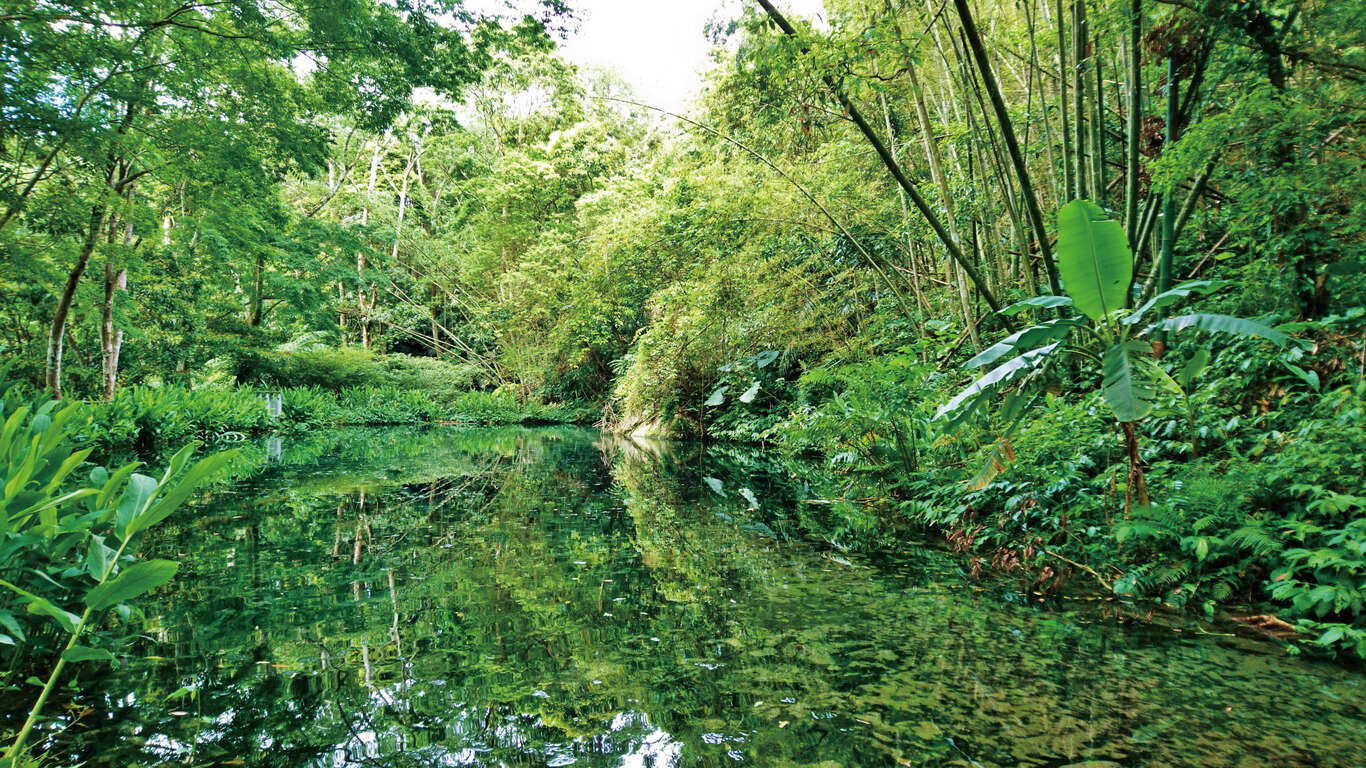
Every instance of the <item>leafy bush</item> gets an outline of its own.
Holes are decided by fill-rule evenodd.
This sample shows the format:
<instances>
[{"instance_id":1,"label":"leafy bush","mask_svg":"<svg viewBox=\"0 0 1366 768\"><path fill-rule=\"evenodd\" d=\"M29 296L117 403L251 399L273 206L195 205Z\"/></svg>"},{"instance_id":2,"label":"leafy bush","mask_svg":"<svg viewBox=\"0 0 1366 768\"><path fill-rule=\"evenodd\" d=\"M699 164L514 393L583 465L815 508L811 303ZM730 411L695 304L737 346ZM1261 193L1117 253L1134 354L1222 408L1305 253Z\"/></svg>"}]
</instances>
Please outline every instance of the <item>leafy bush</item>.
<instances>
[{"instance_id":1,"label":"leafy bush","mask_svg":"<svg viewBox=\"0 0 1366 768\"><path fill-rule=\"evenodd\" d=\"M448 395L469 390L482 383L480 369L468 364L455 364L434 358L397 354L379 355L353 347L295 350L294 351L250 352L237 355L232 374L238 383L288 389L308 387L336 390L359 387L378 387L391 386L427 392L436 395Z\"/></svg>"},{"instance_id":2,"label":"leafy bush","mask_svg":"<svg viewBox=\"0 0 1366 768\"><path fill-rule=\"evenodd\" d=\"M92 423L87 437L91 443L103 452L130 450L146 452L153 448L195 439L207 442L217 442L260 431L270 423L262 394L250 389L206 389L192 390L175 387L158 388L134 386L120 389L111 401L92 403L88 410Z\"/></svg>"}]
</instances>

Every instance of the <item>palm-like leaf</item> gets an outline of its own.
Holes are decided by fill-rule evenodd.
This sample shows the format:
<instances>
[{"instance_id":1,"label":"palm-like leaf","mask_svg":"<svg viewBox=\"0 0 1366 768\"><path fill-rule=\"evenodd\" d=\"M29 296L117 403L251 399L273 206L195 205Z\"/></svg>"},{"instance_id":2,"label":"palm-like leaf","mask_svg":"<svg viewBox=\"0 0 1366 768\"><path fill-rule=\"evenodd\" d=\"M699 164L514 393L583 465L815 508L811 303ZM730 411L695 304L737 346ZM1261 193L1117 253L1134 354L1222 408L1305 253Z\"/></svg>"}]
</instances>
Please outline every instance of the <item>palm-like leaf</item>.
<instances>
[{"instance_id":1,"label":"palm-like leaf","mask_svg":"<svg viewBox=\"0 0 1366 768\"><path fill-rule=\"evenodd\" d=\"M952 414L945 429L951 431L995 394L1011 384L1042 368L1052 353L1061 348L1061 342L1054 343L1028 351L998 366L979 378L941 407L936 414L936 420Z\"/></svg>"},{"instance_id":2,"label":"palm-like leaf","mask_svg":"<svg viewBox=\"0 0 1366 768\"><path fill-rule=\"evenodd\" d=\"M1043 295L1029 298L1016 302L1002 309L999 314L1010 315L1015 315L1029 308L1056 308L1074 306L1071 298L1064 296Z\"/></svg>"},{"instance_id":3,"label":"palm-like leaf","mask_svg":"<svg viewBox=\"0 0 1366 768\"><path fill-rule=\"evenodd\" d=\"M1141 322L1145 314L1153 309L1168 306L1194 294L1207 293L1217 289L1228 283L1222 281L1204 280L1186 282L1154 296L1127 316L1123 322L1128 325L1136 325Z\"/></svg>"}]
</instances>

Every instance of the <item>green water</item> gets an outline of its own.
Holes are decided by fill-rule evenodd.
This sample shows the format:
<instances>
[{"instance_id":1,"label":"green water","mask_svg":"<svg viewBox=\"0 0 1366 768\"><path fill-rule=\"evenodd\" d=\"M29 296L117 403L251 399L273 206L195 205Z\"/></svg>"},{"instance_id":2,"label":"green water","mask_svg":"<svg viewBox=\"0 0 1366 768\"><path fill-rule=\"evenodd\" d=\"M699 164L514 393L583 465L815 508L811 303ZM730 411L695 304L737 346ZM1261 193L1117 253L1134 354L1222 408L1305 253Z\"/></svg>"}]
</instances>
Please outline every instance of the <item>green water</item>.
<instances>
[{"instance_id":1,"label":"green water","mask_svg":"<svg viewBox=\"0 0 1366 768\"><path fill-rule=\"evenodd\" d=\"M1025 603L1008 586L973 584L953 556L927 549L869 561L803 535L820 513L807 478L758 451L627 445L585 430L357 430L284 440L278 461L247 481L213 495L165 527L150 549L184 561L177 583L148 602L147 658L88 682L104 692L68 704L89 709L58 742L58 764L247 766L893 766L1366 766L1366 679L1358 672L1290 658L1279 647L1183 628L1125 625L1098 613Z\"/></svg>"}]
</instances>

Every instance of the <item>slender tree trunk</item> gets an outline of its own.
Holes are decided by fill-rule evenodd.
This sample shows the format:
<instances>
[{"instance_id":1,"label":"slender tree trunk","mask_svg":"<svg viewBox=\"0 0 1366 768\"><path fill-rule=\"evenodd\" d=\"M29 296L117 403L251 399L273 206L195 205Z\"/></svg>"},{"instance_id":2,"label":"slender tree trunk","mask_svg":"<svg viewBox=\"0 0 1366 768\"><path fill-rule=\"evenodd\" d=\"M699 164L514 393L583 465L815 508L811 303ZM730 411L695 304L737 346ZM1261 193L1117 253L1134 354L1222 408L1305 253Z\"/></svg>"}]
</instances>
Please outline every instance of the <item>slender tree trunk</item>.
<instances>
[{"instance_id":1,"label":"slender tree trunk","mask_svg":"<svg viewBox=\"0 0 1366 768\"><path fill-rule=\"evenodd\" d=\"M1175 199L1177 190L1174 185L1163 194L1161 257L1159 264L1157 289L1159 293L1171 288L1171 279L1175 233ZM1167 91L1166 125L1164 141L1165 148L1169 149L1176 139L1177 123L1177 108L1179 97L1179 85L1176 68L1174 63L1169 57L1167 71L1168 86Z\"/></svg>"},{"instance_id":2,"label":"slender tree trunk","mask_svg":"<svg viewBox=\"0 0 1366 768\"><path fill-rule=\"evenodd\" d=\"M908 259L911 277L910 282L915 301L916 313L911 319L920 335L924 336L924 322L921 312L926 303L921 293L919 276L913 246L913 242L908 228L906 236ZM884 127L889 138L889 144L894 158L897 158L895 141L888 103L885 94L880 93L879 98L884 120ZM909 212L905 192L898 187L898 197L904 226L909 222Z\"/></svg>"},{"instance_id":3,"label":"slender tree trunk","mask_svg":"<svg viewBox=\"0 0 1366 768\"><path fill-rule=\"evenodd\" d=\"M118 363L124 334L123 329L115 329L113 317L114 299L117 291L126 290L126 270L115 270L114 265L107 261L105 265L103 310L100 336L102 353L102 394L106 401L113 399L117 384Z\"/></svg>"},{"instance_id":4,"label":"slender tree trunk","mask_svg":"<svg viewBox=\"0 0 1366 768\"><path fill-rule=\"evenodd\" d=\"M1094 195L1096 202L1103 206L1106 197L1105 140L1105 112L1102 63L1100 58L1098 41L1093 42L1094 52L1091 57L1095 86L1092 102L1093 106L1093 116L1091 129L1092 143L1091 151Z\"/></svg>"},{"instance_id":5,"label":"slender tree trunk","mask_svg":"<svg viewBox=\"0 0 1366 768\"><path fill-rule=\"evenodd\" d=\"M1126 451L1129 463L1128 480L1125 495L1124 519L1129 520L1134 500L1141 506L1148 506L1151 501L1146 485L1142 465L1138 439L1134 422L1121 422L1121 426L1126 442Z\"/></svg>"},{"instance_id":6,"label":"slender tree trunk","mask_svg":"<svg viewBox=\"0 0 1366 768\"><path fill-rule=\"evenodd\" d=\"M77 289L103 230L108 206L101 201L92 206L86 237L78 254L76 262L68 276L53 316L49 331L45 365L45 387L56 398L62 397L61 381L63 345L69 313Z\"/></svg>"},{"instance_id":7,"label":"slender tree trunk","mask_svg":"<svg viewBox=\"0 0 1366 768\"><path fill-rule=\"evenodd\" d=\"M1140 225L1139 204L1140 147L1142 102L1141 77L1141 53L1140 49L1142 22L1141 0L1131 0L1126 53L1127 83L1128 92L1127 107L1126 185L1125 210L1126 233L1131 247L1137 250Z\"/></svg>"},{"instance_id":8,"label":"slender tree trunk","mask_svg":"<svg viewBox=\"0 0 1366 768\"><path fill-rule=\"evenodd\" d=\"M945 222L950 236L956 243L961 242L953 206L953 200L944 170L942 158L919 80L915 62L908 60L906 66L916 114L933 182L937 186L945 212ZM965 299L967 287L962 276L957 279L960 296L960 303L964 308L964 320L967 325L974 347L980 348L980 341L969 303ZM903 204L905 198L903 190L902 194Z\"/></svg>"},{"instance_id":9,"label":"slender tree trunk","mask_svg":"<svg viewBox=\"0 0 1366 768\"><path fill-rule=\"evenodd\" d=\"M1075 166L1074 177L1076 186L1075 198L1088 199L1088 176L1086 166L1086 143L1085 94L1087 90L1086 63L1088 57L1087 46L1089 37L1085 6L1085 0L1073 0L1072 8L1073 40L1073 143L1075 150Z\"/></svg>"},{"instance_id":10,"label":"slender tree trunk","mask_svg":"<svg viewBox=\"0 0 1366 768\"><path fill-rule=\"evenodd\" d=\"M1068 200L1075 199L1080 196L1077 192L1073 161L1074 149L1073 138L1074 134L1071 129L1068 98L1068 75L1066 33L1064 22L1064 0L1056 0L1057 19L1056 24L1058 55L1059 89L1059 103L1061 127L1064 180L1064 199ZM1080 155L1080 148L1078 144L1075 151Z\"/></svg>"},{"instance_id":11,"label":"slender tree trunk","mask_svg":"<svg viewBox=\"0 0 1366 768\"><path fill-rule=\"evenodd\" d=\"M247 325L252 328L259 327L262 320L263 310L264 277L265 259L264 253L258 252L254 260L252 285L247 312Z\"/></svg>"}]
</instances>

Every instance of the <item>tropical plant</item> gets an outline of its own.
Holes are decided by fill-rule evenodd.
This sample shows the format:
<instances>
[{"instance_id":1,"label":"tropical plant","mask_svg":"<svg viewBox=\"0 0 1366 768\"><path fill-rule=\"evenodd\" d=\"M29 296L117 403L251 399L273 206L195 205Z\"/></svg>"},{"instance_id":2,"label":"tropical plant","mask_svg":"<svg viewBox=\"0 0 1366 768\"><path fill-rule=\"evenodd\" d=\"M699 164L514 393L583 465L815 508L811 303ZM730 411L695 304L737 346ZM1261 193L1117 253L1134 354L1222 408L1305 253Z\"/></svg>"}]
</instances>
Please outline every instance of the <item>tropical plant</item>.
<instances>
[{"instance_id":1,"label":"tropical plant","mask_svg":"<svg viewBox=\"0 0 1366 768\"><path fill-rule=\"evenodd\" d=\"M1008 436L1042 394L1065 358L1077 359L1081 371L1089 374L1124 434L1129 467L1125 501L1126 515L1136 498L1143 505L1149 504L1135 424L1150 413L1163 389L1186 397L1200 366L1181 374L1184 387L1158 364L1165 336L1190 329L1260 338L1282 347L1289 341L1289 336L1254 320L1219 314L1195 313L1155 319L1154 314L1194 294L1212 291L1220 284L1207 280L1187 282L1157 294L1136 308L1128 307L1134 272L1133 258L1121 226L1090 201L1074 200L1058 212L1058 270L1067 296L1044 295L1020 301L1002 310L1013 315L1029 309L1075 310L1017 331L967 361L966 368L993 367L944 404L936 415L951 431L982 410L997 394L1005 393L1000 417L1006 425L990 455L989 464L972 483L980 489L1004 468L1013 453Z\"/></svg>"},{"instance_id":2,"label":"tropical plant","mask_svg":"<svg viewBox=\"0 0 1366 768\"><path fill-rule=\"evenodd\" d=\"M0 585L9 599L0 603L0 644L25 647L31 652L57 654L25 721L0 760L0 766L12 767L26 754L24 748L67 664L117 661L109 646L116 640L103 630L103 616L113 608L125 627L136 613L128 602L170 580L178 563L164 559L143 560L134 555L140 534L170 516L199 486L213 477L233 457L231 452L215 454L190 465L196 442L174 454L160 479L137 473L141 462L130 462L112 471L96 466L82 483L71 483L92 449L75 449L72 441L83 422L84 404L53 401L25 405L7 396L14 406L0 429L0 468L4 482L0 506Z\"/></svg>"}]
</instances>

